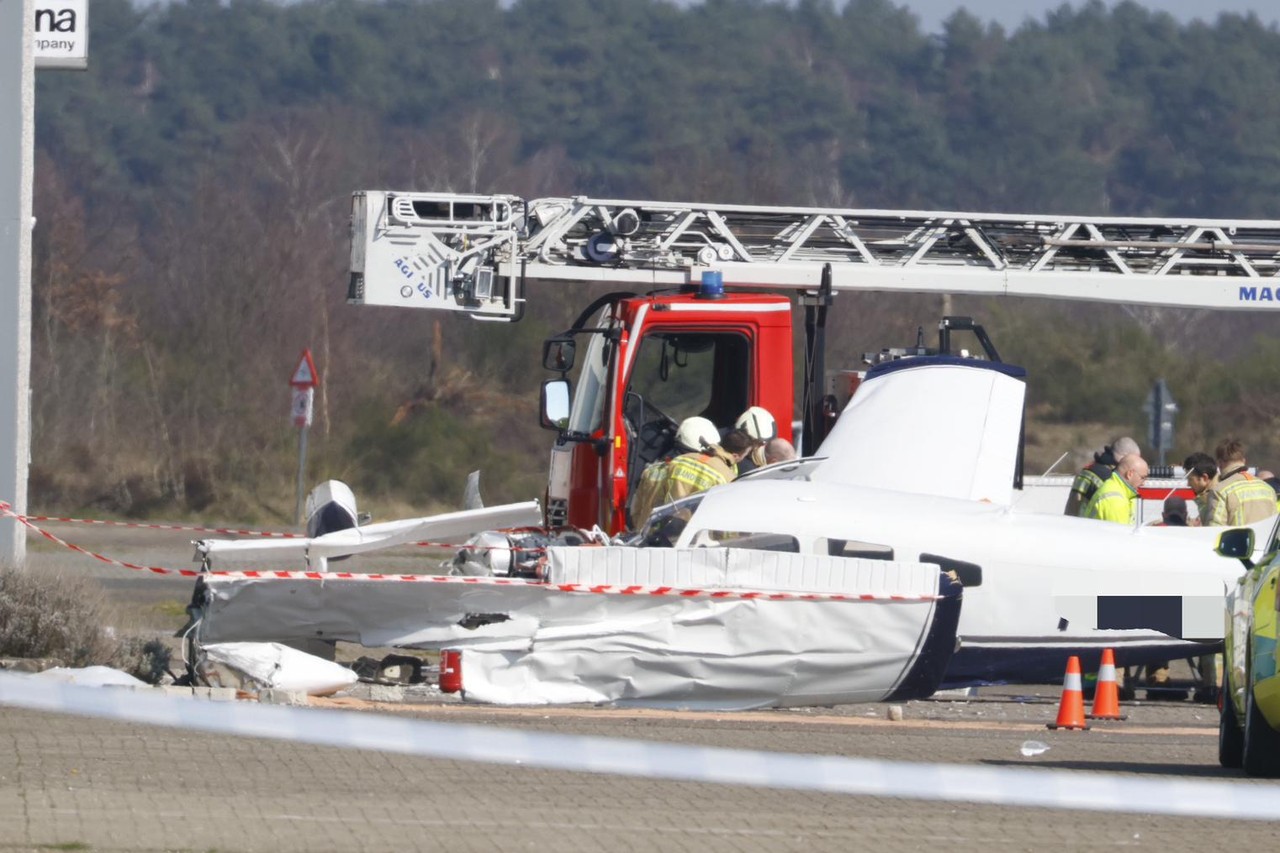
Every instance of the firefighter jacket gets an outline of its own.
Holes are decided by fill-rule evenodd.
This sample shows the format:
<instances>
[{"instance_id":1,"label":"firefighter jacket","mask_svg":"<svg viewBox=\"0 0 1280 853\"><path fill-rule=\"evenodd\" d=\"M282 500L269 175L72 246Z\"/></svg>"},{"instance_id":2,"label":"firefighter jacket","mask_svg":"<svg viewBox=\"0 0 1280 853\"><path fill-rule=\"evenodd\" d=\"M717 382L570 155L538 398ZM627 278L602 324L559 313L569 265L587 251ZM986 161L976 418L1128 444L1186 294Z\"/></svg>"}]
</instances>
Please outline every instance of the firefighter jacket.
<instances>
[{"instance_id":1,"label":"firefighter jacket","mask_svg":"<svg viewBox=\"0 0 1280 853\"><path fill-rule=\"evenodd\" d=\"M1084 508L1081 516L1111 522L1132 525L1136 524L1139 493L1118 473L1113 473L1094 494Z\"/></svg>"},{"instance_id":2,"label":"firefighter jacket","mask_svg":"<svg viewBox=\"0 0 1280 853\"><path fill-rule=\"evenodd\" d=\"M1093 496L1114 471L1114 467L1101 460L1095 460L1077 474L1072 484L1064 510L1064 514L1070 516L1084 516L1084 508Z\"/></svg>"},{"instance_id":3,"label":"firefighter jacket","mask_svg":"<svg viewBox=\"0 0 1280 853\"><path fill-rule=\"evenodd\" d=\"M1272 517L1277 513L1276 492L1265 482L1249 474L1242 466L1223 475L1209 491L1217 493L1208 501L1211 514L1206 523L1213 526L1233 526L1246 525Z\"/></svg>"},{"instance_id":4,"label":"firefighter jacket","mask_svg":"<svg viewBox=\"0 0 1280 853\"><path fill-rule=\"evenodd\" d=\"M1194 501L1197 508L1197 516L1202 526L1207 526L1210 522L1212 511L1210 501L1214 494L1211 488L1207 488L1195 496Z\"/></svg>"},{"instance_id":5,"label":"firefighter jacket","mask_svg":"<svg viewBox=\"0 0 1280 853\"><path fill-rule=\"evenodd\" d=\"M654 462L645 468L631 500L630 509L631 528L636 531L642 528L656 507L731 481L738 475L734 458L716 445L703 452L690 452L672 459Z\"/></svg>"},{"instance_id":6,"label":"firefighter jacket","mask_svg":"<svg viewBox=\"0 0 1280 853\"><path fill-rule=\"evenodd\" d=\"M737 476L736 460L718 446L712 446L705 451L688 453L672 459L667 475L665 497L660 503L667 503L729 482Z\"/></svg>"},{"instance_id":7,"label":"firefighter jacket","mask_svg":"<svg viewBox=\"0 0 1280 853\"><path fill-rule=\"evenodd\" d=\"M643 528L654 508L662 502L658 497L664 492L670 466L672 460L658 460L645 467L631 499L630 508L630 526L633 531Z\"/></svg>"}]
</instances>

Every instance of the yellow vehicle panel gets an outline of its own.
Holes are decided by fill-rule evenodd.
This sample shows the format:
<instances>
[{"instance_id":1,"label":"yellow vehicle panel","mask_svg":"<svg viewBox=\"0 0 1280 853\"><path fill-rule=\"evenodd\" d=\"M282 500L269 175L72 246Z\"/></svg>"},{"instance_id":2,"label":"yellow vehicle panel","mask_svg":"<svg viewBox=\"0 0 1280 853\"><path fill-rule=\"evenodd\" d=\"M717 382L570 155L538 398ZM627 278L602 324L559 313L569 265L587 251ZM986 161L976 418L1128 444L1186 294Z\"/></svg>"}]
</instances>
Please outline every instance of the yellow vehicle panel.
<instances>
[{"instance_id":1,"label":"yellow vehicle panel","mask_svg":"<svg viewBox=\"0 0 1280 853\"><path fill-rule=\"evenodd\" d=\"M1274 729L1280 730L1280 676L1273 676L1254 682L1254 700L1269 725Z\"/></svg>"}]
</instances>

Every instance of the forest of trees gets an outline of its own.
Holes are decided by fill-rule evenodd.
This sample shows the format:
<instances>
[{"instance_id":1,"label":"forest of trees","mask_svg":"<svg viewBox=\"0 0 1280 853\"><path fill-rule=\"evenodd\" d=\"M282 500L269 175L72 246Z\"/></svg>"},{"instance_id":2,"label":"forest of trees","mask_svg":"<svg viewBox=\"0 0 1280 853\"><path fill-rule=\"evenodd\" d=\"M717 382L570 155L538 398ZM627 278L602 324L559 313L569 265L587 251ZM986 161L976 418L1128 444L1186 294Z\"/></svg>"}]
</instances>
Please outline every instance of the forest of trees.
<instances>
[{"instance_id":1,"label":"forest of trees","mask_svg":"<svg viewBox=\"0 0 1280 853\"><path fill-rule=\"evenodd\" d=\"M296 431L289 425L287 376L303 346L313 349L323 379L311 441L310 480L338 476L386 512L457 505L466 471L481 468L488 501L540 496L551 434L536 428L539 341L574 318L587 294L563 286L531 288L529 317L512 326L345 305L350 192L374 188L609 196L796 205L1280 219L1280 31L1234 14L1187 26L1133 2L1066 7L1010 33L958 11L935 37L889 0L711 0L685 8L657 0L317 0L283 5L263 0L198 0L135 8L126 0L93 0L89 72L40 71L37 83L32 506L49 509L279 521L292 518ZM1280 466L1280 343L1272 315L957 298L953 310L980 318L1007 358L1030 369L1029 465L1044 467L1068 450L1076 463L1118 429L1145 436L1142 402L1153 381L1164 377L1182 408L1173 460L1238 433L1258 463ZM837 299L828 366L850 362L863 352L914 342L916 326L934 324L941 308L937 297L867 296Z\"/></svg>"}]
</instances>

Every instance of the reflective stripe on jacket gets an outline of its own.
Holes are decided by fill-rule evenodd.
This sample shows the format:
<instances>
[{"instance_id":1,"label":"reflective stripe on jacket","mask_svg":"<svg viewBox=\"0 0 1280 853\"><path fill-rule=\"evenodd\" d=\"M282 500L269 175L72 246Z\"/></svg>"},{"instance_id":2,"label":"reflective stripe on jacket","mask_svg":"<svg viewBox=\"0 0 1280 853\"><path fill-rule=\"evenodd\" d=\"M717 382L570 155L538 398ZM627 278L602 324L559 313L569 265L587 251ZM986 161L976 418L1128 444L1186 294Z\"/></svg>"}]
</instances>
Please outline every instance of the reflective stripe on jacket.
<instances>
[{"instance_id":1,"label":"reflective stripe on jacket","mask_svg":"<svg viewBox=\"0 0 1280 853\"><path fill-rule=\"evenodd\" d=\"M1114 470L1111 466L1095 461L1084 468L1078 473L1073 481L1063 513L1070 516L1082 516L1086 505Z\"/></svg>"},{"instance_id":2,"label":"reflective stripe on jacket","mask_svg":"<svg viewBox=\"0 0 1280 853\"><path fill-rule=\"evenodd\" d=\"M1215 526L1240 526L1267 519L1275 515L1277 511L1276 492L1266 483L1254 477L1243 469L1238 469L1220 480L1213 489L1217 498L1211 502L1211 517L1207 524Z\"/></svg>"},{"instance_id":3,"label":"reflective stripe on jacket","mask_svg":"<svg viewBox=\"0 0 1280 853\"><path fill-rule=\"evenodd\" d=\"M670 502L726 483L736 477L736 465L732 458L715 446L704 452L687 453L672 460L667 474L665 499L662 503Z\"/></svg>"},{"instance_id":4,"label":"reflective stripe on jacket","mask_svg":"<svg viewBox=\"0 0 1280 853\"><path fill-rule=\"evenodd\" d=\"M1117 472L1107 479L1086 505L1082 513L1083 517L1123 524L1134 525L1137 518L1138 492Z\"/></svg>"}]
</instances>

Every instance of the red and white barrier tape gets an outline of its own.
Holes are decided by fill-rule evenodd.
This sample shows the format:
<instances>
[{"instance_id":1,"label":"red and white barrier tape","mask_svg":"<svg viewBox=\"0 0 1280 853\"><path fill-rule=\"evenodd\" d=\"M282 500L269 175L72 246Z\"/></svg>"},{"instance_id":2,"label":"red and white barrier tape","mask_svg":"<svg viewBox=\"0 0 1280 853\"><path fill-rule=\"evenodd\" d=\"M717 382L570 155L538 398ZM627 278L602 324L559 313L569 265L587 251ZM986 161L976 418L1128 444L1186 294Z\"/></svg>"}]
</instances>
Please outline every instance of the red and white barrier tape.
<instances>
[{"instance_id":1,"label":"red and white barrier tape","mask_svg":"<svg viewBox=\"0 0 1280 853\"><path fill-rule=\"evenodd\" d=\"M777 601L826 601L911 603L940 600L941 596L934 594L915 594L911 595L882 593L850 594L738 590L718 588L683 588L666 586L559 584L527 579L475 576L397 575L338 572L290 571L213 571L206 573L209 577L232 579L309 580L385 581L482 585L515 585L536 587L571 593L682 598L735 599Z\"/></svg>"},{"instance_id":2,"label":"red and white barrier tape","mask_svg":"<svg viewBox=\"0 0 1280 853\"><path fill-rule=\"evenodd\" d=\"M31 519L13 512L10 504L0 500L0 515L13 518L51 542L104 563L153 574L196 578L334 581L436 583L483 585L520 585L545 587L563 592L614 595L780 601L878 601L896 603L936 601L941 596L931 594L919 595L906 595L882 593L852 594L761 591L628 585L547 584L541 581L511 578L464 576L273 570L207 571L146 566L114 559L65 541L34 524Z\"/></svg>"},{"instance_id":3,"label":"red and white barrier tape","mask_svg":"<svg viewBox=\"0 0 1280 853\"><path fill-rule=\"evenodd\" d=\"M35 530L33 522L81 524L95 526L108 526L135 529L211 533L252 537L293 539L306 538L305 534L279 531L266 531L230 528L218 528L160 523L125 522L116 520L45 516L23 516L12 512L10 504L0 501L0 515L15 518ZM531 553L545 551L543 547L522 547L513 545L489 546L428 541L420 541L404 544L415 547L442 549L458 549L464 547L477 551L502 550Z\"/></svg>"},{"instance_id":4,"label":"red and white barrier tape","mask_svg":"<svg viewBox=\"0 0 1280 853\"><path fill-rule=\"evenodd\" d=\"M337 578L338 573L317 573L313 571L295 571L291 574L278 571L256 571L252 573L234 573L230 571L202 571L194 569L165 569L159 566L142 566L109 557L60 538L32 522L49 517L20 515L13 511L13 504L0 500L0 517L9 517L53 543L106 564L158 575L179 575L185 578L196 578L201 575L242 575L254 578L282 578L286 576L314 576L318 579ZM348 578L365 578L373 580L419 580L423 575L353 575L349 573L341 573ZM241 533L252 535L287 537L298 537L292 533L263 533L250 530L237 530L223 529L223 533ZM454 549L462 548L461 544L442 542L414 542L413 546ZM211 530L211 528L182 528L176 525L139 524L137 528L146 528L172 530ZM125 524L87 519L54 519L58 521L80 521L87 524ZM508 551L544 552L546 548L522 548L493 546ZM488 547L466 545L475 551L488 551Z\"/></svg>"},{"instance_id":5,"label":"red and white barrier tape","mask_svg":"<svg viewBox=\"0 0 1280 853\"><path fill-rule=\"evenodd\" d=\"M918 602L939 600L941 596L934 594L909 595L882 593L853 594L734 590L719 588L678 588L666 586L632 586L565 584L556 584L555 588L560 591L605 594L683 598L736 599L776 601L851 601Z\"/></svg>"},{"instance_id":6,"label":"red and white barrier tape","mask_svg":"<svg viewBox=\"0 0 1280 853\"><path fill-rule=\"evenodd\" d=\"M216 528L188 525L128 522L112 520L45 516L22 516L31 522L52 523L67 523L140 529L196 532L269 538L304 538L304 534L287 532L267 531L227 528Z\"/></svg>"},{"instance_id":7,"label":"red and white barrier tape","mask_svg":"<svg viewBox=\"0 0 1280 853\"><path fill-rule=\"evenodd\" d=\"M37 526L27 517L13 512L9 503L0 500L0 516L12 518L40 535L47 540L68 549L107 564L120 566L128 569L162 575L177 575L185 577L199 577L203 572L189 569L173 569L140 565L107 557L61 539Z\"/></svg>"}]
</instances>

